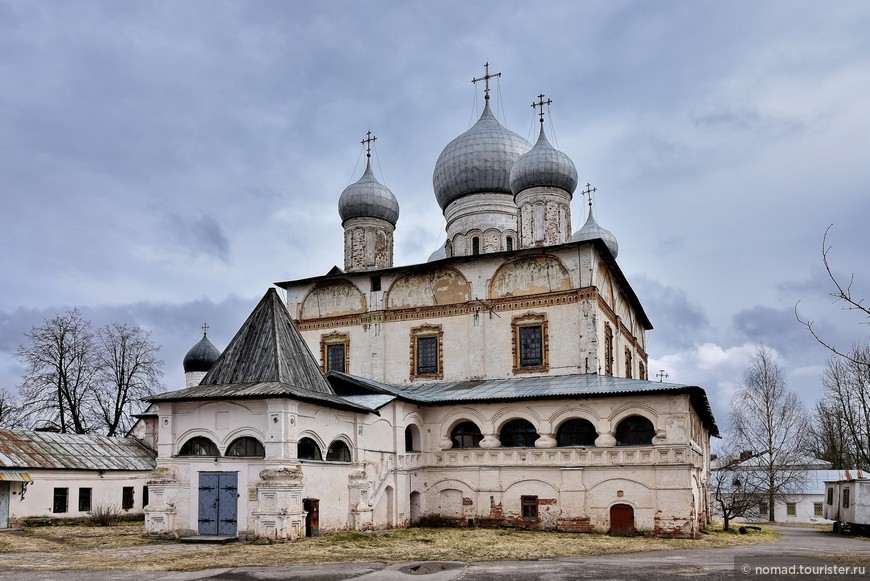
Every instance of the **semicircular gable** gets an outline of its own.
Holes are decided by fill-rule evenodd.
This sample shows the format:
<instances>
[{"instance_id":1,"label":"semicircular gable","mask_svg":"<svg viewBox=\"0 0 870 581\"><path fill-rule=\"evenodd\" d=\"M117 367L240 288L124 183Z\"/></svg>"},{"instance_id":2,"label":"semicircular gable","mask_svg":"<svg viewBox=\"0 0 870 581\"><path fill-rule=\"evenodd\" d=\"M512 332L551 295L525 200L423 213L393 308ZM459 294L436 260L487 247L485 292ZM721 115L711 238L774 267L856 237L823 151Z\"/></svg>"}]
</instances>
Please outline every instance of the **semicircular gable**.
<instances>
[{"instance_id":1,"label":"semicircular gable","mask_svg":"<svg viewBox=\"0 0 870 581\"><path fill-rule=\"evenodd\" d=\"M569 272L559 259L551 256L531 256L520 258L503 264L496 272L490 284L489 298L530 295L572 289L572 284Z\"/></svg>"},{"instance_id":2,"label":"semicircular gable","mask_svg":"<svg viewBox=\"0 0 870 581\"><path fill-rule=\"evenodd\" d=\"M346 279L335 279L321 282L314 286L303 300L300 312L300 319L310 319L314 318L345 315L365 312L367 308L365 296L356 286Z\"/></svg>"},{"instance_id":3,"label":"semicircular gable","mask_svg":"<svg viewBox=\"0 0 870 581\"><path fill-rule=\"evenodd\" d=\"M397 279L392 285L387 293L385 304L388 309L451 304L461 303L469 301L471 297L471 287L467 279L456 269L446 267L422 272L415 272L406 274Z\"/></svg>"}]
</instances>

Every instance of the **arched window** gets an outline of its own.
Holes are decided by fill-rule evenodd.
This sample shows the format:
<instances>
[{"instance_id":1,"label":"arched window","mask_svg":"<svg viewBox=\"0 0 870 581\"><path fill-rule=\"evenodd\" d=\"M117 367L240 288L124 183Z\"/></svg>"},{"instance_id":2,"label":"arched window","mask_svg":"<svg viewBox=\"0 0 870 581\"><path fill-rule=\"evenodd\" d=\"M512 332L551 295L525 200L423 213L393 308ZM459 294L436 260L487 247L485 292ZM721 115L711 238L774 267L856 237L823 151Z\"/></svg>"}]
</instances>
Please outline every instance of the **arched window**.
<instances>
[{"instance_id":1,"label":"arched window","mask_svg":"<svg viewBox=\"0 0 870 581\"><path fill-rule=\"evenodd\" d=\"M455 427L451 434L451 438L454 448L468 448L479 447L479 444L483 437L477 425L469 421L461 423Z\"/></svg>"},{"instance_id":2,"label":"arched window","mask_svg":"<svg viewBox=\"0 0 870 581\"><path fill-rule=\"evenodd\" d=\"M410 425L405 428L405 452L418 452L421 450L419 430L415 425Z\"/></svg>"},{"instance_id":3,"label":"arched window","mask_svg":"<svg viewBox=\"0 0 870 581\"><path fill-rule=\"evenodd\" d=\"M329 447L326 458L327 461L340 462L351 462L351 455L348 446L342 440L335 440Z\"/></svg>"},{"instance_id":4,"label":"arched window","mask_svg":"<svg viewBox=\"0 0 870 581\"><path fill-rule=\"evenodd\" d=\"M205 437L199 436L190 439L183 445L179 453L180 456L203 456L216 457L221 455L216 445L209 439Z\"/></svg>"},{"instance_id":5,"label":"arched window","mask_svg":"<svg viewBox=\"0 0 870 581\"><path fill-rule=\"evenodd\" d=\"M561 424L557 431L557 446L593 446L598 435L594 425L588 420L579 418L575 418L566 421Z\"/></svg>"},{"instance_id":6,"label":"arched window","mask_svg":"<svg viewBox=\"0 0 870 581\"><path fill-rule=\"evenodd\" d=\"M301 460L322 460L322 453L317 443L312 438L304 437L298 441L297 448L297 458Z\"/></svg>"},{"instance_id":7,"label":"arched window","mask_svg":"<svg viewBox=\"0 0 870 581\"><path fill-rule=\"evenodd\" d=\"M506 239L506 250L510 252L511 251L513 251L513 237L509 236Z\"/></svg>"},{"instance_id":8,"label":"arched window","mask_svg":"<svg viewBox=\"0 0 870 581\"><path fill-rule=\"evenodd\" d=\"M252 437L240 437L232 442L228 447L225 454L227 456L254 457L265 457L265 450L263 445L256 439Z\"/></svg>"},{"instance_id":9,"label":"arched window","mask_svg":"<svg viewBox=\"0 0 870 581\"><path fill-rule=\"evenodd\" d=\"M524 419L514 419L505 424L500 433L500 440L503 447L533 447L535 442L539 436L534 426L528 421Z\"/></svg>"},{"instance_id":10,"label":"arched window","mask_svg":"<svg viewBox=\"0 0 870 581\"><path fill-rule=\"evenodd\" d=\"M650 445L655 434L655 430L651 421L645 417L634 415L624 419L618 424L615 435L617 441L617 445Z\"/></svg>"},{"instance_id":11,"label":"arched window","mask_svg":"<svg viewBox=\"0 0 870 581\"><path fill-rule=\"evenodd\" d=\"M472 238L472 254L475 255L479 255L480 253L480 238L476 236Z\"/></svg>"}]
</instances>

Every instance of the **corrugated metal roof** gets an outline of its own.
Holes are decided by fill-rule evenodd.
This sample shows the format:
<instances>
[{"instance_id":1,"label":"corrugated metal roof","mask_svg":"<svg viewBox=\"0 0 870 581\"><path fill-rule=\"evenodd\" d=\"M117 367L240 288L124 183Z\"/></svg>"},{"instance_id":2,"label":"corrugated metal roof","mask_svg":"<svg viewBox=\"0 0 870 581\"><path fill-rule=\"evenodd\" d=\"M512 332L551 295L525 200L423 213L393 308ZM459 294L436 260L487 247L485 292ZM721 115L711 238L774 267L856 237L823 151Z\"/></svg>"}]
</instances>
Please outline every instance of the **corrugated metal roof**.
<instances>
[{"instance_id":1,"label":"corrugated metal roof","mask_svg":"<svg viewBox=\"0 0 870 581\"><path fill-rule=\"evenodd\" d=\"M395 400L396 396L385 394L365 394L363 395L353 395L341 396L343 399L372 410L375 410Z\"/></svg>"},{"instance_id":2,"label":"corrugated metal roof","mask_svg":"<svg viewBox=\"0 0 870 581\"><path fill-rule=\"evenodd\" d=\"M0 481L32 482L32 479L28 473L22 470L18 470L0 469Z\"/></svg>"},{"instance_id":3,"label":"corrugated metal roof","mask_svg":"<svg viewBox=\"0 0 870 581\"><path fill-rule=\"evenodd\" d=\"M278 382L262 382L260 383L238 383L222 385L200 385L175 391L162 393L148 398L149 402L172 401L215 400L220 399L246 399L286 397L318 403L326 406L365 412L371 412L372 408L356 403L340 396L308 390L284 383Z\"/></svg>"},{"instance_id":4,"label":"corrugated metal roof","mask_svg":"<svg viewBox=\"0 0 870 581\"><path fill-rule=\"evenodd\" d=\"M609 396L648 393L690 393L692 404L712 435L718 436L718 430L704 390L697 386L640 380L590 374L522 377L495 379L424 383L396 386L385 384L361 377L330 371L328 378L352 383L382 393L390 394L421 404L457 404L461 403L582 397Z\"/></svg>"},{"instance_id":5,"label":"corrugated metal roof","mask_svg":"<svg viewBox=\"0 0 870 581\"><path fill-rule=\"evenodd\" d=\"M16 468L70 469L93 470L150 470L154 468L156 453L135 438L113 438L97 435L67 434L21 430L10 430L0 429L0 467Z\"/></svg>"}]
</instances>

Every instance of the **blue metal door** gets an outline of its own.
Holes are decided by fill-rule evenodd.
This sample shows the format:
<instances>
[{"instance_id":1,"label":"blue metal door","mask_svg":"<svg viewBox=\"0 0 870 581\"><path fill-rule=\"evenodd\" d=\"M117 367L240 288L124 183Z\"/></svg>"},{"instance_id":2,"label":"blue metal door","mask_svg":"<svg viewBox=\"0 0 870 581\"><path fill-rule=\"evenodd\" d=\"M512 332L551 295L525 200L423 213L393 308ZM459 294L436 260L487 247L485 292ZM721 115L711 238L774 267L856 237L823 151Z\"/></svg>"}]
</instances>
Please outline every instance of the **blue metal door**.
<instances>
[{"instance_id":1,"label":"blue metal door","mask_svg":"<svg viewBox=\"0 0 870 581\"><path fill-rule=\"evenodd\" d=\"M205 535L236 536L237 532L237 473L199 472L199 491L198 534Z\"/></svg>"},{"instance_id":2,"label":"blue metal door","mask_svg":"<svg viewBox=\"0 0 870 581\"><path fill-rule=\"evenodd\" d=\"M0 481L0 528L7 528L8 526L10 495L10 491L11 487L10 482Z\"/></svg>"}]
</instances>

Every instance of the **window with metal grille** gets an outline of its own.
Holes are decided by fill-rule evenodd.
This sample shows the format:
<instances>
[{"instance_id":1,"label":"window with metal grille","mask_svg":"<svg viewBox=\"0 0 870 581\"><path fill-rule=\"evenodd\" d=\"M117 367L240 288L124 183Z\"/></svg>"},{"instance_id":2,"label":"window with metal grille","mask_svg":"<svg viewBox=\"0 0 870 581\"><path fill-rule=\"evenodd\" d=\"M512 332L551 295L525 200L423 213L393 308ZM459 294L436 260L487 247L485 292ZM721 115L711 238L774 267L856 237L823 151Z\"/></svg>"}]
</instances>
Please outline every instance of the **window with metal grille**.
<instances>
[{"instance_id":1,"label":"window with metal grille","mask_svg":"<svg viewBox=\"0 0 870 581\"><path fill-rule=\"evenodd\" d=\"M64 513L68 512L68 488L54 488L53 493L53 507L52 511L55 513Z\"/></svg>"},{"instance_id":2,"label":"window with metal grille","mask_svg":"<svg viewBox=\"0 0 870 581\"><path fill-rule=\"evenodd\" d=\"M78 508L79 512L87 512L91 511L92 507L92 488L79 488L78 504Z\"/></svg>"},{"instance_id":3,"label":"window with metal grille","mask_svg":"<svg viewBox=\"0 0 870 581\"><path fill-rule=\"evenodd\" d=\"M134 487L130 486L131 487L123 487L122 492L122 510L131 510L134 506Z\"/></svg>"},{"instance_id":4,"label":"window with metal grille","mask_svg":"<svg viewBox=\"0 0 870 581\"><path fill-rule=\"evenodd\" d=\"M521 504L522 518L527 519L538 519L538 496L521 496Z\"/></svg>"},{"instance_id":5,"label":"window with metal grille","mask_svg":"<svg viewBox=\"0 0 870 581\"><path fill-rule=\"evenodd\" d=\"M641 416L629 416L621 421L617 426L615 436L618 445L650 445L655 434L654 426L650 420Z\"/></svg>"},{"instance_id":6,"label":"window with metal grille","mask_svg":"<svg viewBox=\"0 0 870 581\"><path fill-rule=\"evenodd\" d=\"M608 375L613 375L613 333L609 324L605 324L604 352L605 374Z\"/></svg>"},{"instance_id":7,"label":"window with metal grille","mask_svg":"<svg viewBox=\"0 0 870 581\"><path fill-rule=\"evenodd\" d=\"M322 460L322 453L317 443L312 438L303 437L298 441L297 448L297 457L301 460Z\"/></svg>"},{"instance_id":8,"label":"window with metal grille","mask_svg":"<svg viewBox=\"0 0 870 581\"><path fill-rule=\"evenodd\" d=\"M345 372L345 360L346 362L345 345L343 342L338 344L331 344L327 346L327 371L335 371L343 373Z\"/></svg>"},{"instance_id":9,"label":"window with metal grille","mask_svg":"<svg viewBox=\"0 0 870 581\"><path fill-rule=\"evenodd\" d=\"M557 431L557 446L594 446L595 441L598 436L597 431L593 424L588 420L580 418L575 418L566 421L561 424Z\"/></svg>"},{"instance_id":10,"label":"window with metal grille","mask_svg":"<svg viewBox=\"0 0 870 581\"><path fill-rule=\"evenodd\" d=\"M233 441L228 447L225 456L265 457L265 450L263 445L256 439L252 437L241 437Z\"/></svg>"},{"instance_id":11,"label":"window with metal grille","mask_svg":"<svg viewBox=\"0 0 870 581\"><path fill-rule=\"evenodd\" d=\"M539 324L534 326L524 326L519 328L519 340L520 358L519 356L520 367L538 367L543 365L543 355L542 328Z\"/></svg>"},{"instance_id":12,"label":"window with metal grille","mask_svg":"<svg viewBox=\"0 0 870 581\"><path fill-rule=\"evenodd\" d=\"M208 438L199 436L190 439L183 445L179 453L180 456L211 456L216 457L221 455L216 445L210 440Z\"/></svg>"},{"instance_id":13,"label":"window with metal grille","mask_svg":"<svg viewBox=\"0 0 870 581\"><path fill-rule=\"evenodd\" d=\"M463 422L456 426L452 432L451 437L454 448L468 448L479 447L479 444L483 437L477 425L470 421Z\"/></svg>"},{"instance_id":14,"label":"window with metal grille","mask_svg":"<svg viewBox=\"0 0 870 581\"><path fill-rule=\"evenodd\" d=\"M472 254L475 255L479 255L480 253L480 241L479 237L473 237L472 240Z\"/></svg>"},{"instance_id":15,"label":"window with metal grille","mask_svg":"<svg viewBox=\"0 0 870 581\"><path fill-rule=\"evenodd\" d=\"M506 423L501 430L500 435L500 440L503 447L533 447L535 442L539 436L534 426L528 420L522 419L515 419Z\"/></svg>"},{"instance_id":16,"label":"window with metal grille","mask_svg":"<svg viewBox=\"0 0 870 581\"><path fill-rule=\"evenodd\" d=\"M787 516L796 516L796 503L792 502L788 502L790 503L786 503L786 512Z\"/></svg>"},{"instance_id":17,"label":"window with metal grille","mask_svg":"<svg viewBox=\"0 0 870 581\"><path fill-rule=\"evenodd\" d=\"M509 251L513 251L513 242L514 242L512 237L508 236L506 239L506 250Z\"/></svg>"},{"instance_id":18,"label":"window with metal grille","mask_svg":"<svg viewBox=\"0 0 870 581\"><path fill-rule=\"evenodd\" d=\"M429 337L417 337L417 375L428 374L438 374L438 339L436 335Z\"/></svg>"},{"instance_id":19,"label":"window with metal grille","mask_svg":"<svg viewBox=\"0 0 870 581\"><path fill-rule=\"evenodd\" d=\"M848 488L844 488L843 490L843 494L842 499L843 497L842 506L844 508L849 508L850 504L850 489Z\"/></svg>"},{"instance_id":20,"label":"window with metal grille","mask_svg":"<svg viewBox=\"0 0 870 581\"><path fill-rule=\"evenodd\" d=\"M760 504L759 502L758 510L760 515L767 515L768 513L768 506L767 502L761 502Z\"/></svg>"},{"instance_id":21,"label":"window with metal grille","mask_svg":"<svg viewBox=\"0 0 870 581\"><path fill-rule=\"evenodd\" d=\"M823 516L823 503L819 502L814 502L814 516L819 517Z\"/></svg>"},{"instance_id":22,"label":"window with metal grille","mask_svg":"<svg viewBox=\"0 0 870 581\"><path fill-rule=\"evenodd\" d=\"M342 441L336 440L328 448L326 459L327 461L342 462L351 462L351 454L347 445Z\"/></svg>"}]
</instances>

